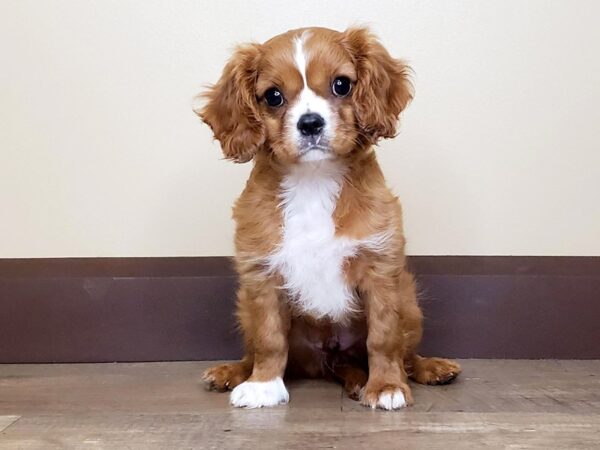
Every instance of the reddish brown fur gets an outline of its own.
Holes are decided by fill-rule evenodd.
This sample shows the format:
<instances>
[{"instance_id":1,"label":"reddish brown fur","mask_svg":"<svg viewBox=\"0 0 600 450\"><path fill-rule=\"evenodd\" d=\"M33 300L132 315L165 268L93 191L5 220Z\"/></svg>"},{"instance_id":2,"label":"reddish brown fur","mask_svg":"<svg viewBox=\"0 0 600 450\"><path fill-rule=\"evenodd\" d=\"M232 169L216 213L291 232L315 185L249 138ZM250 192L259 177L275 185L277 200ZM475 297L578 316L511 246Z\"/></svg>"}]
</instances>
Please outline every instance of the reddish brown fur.
<instances>
[{"instance_id":1,"label":"reddish brown fur","mask_svg":"<svg viewBox=\"0 0 600 450\"><path fill-rule=\"evenodd\" d=\"M215 390L231 389L245 380L266 381L282 375L287 366L288 374L313 377L328 377L340 380L354 399L362 389L362 403L373 407L381 393L401 389L410 405L412 398L407 382L409 376L421 384L445 383L458 375L460 367L452 361L421 357L416 353L422 334L422 315L417 301L413 276L406 269L401 206L397 197L388 189L372 148L378 139L395 136L399 114L412 98L412 89L407 76L408 68L402 61L393 58L367 30L360 28L340 33L324 29L311 29L308 44L312 53L306 76L311 89L334 105L339 123L332 149L348 168L334 214L336 235L360 239L385 231L392 232L392 238L381 252L364 251L344 263L346 282L359 292L362 313L350 317L347 324L333 323L326 319L316 320L293 307L282 290L280 276L265 272L264 262L281 241L280 183L288 167L297 157L284 132L285 108L273 110L259 100L266 90L276 84L291 103L302 88L303 80L293 64L293 39L305 30L295 30L276 37L262 45L254 44L239 48L227 65L219 82L206 93L207 104L199 113L220 141L226 157L238 162L254 159L254 166L246 187L234 207L236 264L240 279L238 295L238 317L245 341L246 355L241 362L218 366L207 371L203 376ZM330 94L331 76L348 76L354 83L352 94L347 98L335 98Z\"/></svg>"}]
</instances>

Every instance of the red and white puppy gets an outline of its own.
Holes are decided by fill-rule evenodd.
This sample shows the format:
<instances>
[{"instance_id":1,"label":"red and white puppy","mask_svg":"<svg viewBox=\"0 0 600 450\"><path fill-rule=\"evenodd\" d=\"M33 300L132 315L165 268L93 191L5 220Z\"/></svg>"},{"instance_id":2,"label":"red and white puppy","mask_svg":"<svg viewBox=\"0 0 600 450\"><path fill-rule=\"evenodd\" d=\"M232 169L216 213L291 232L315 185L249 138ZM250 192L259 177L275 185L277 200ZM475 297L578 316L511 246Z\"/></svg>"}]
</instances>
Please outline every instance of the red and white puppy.
<instances>
[{"instance_id":1,"label":"red and white puppy","mask_svg":"<svg viewBox=\"0 0 600 450\"><path fill-rule=\"evenodd\" d=\"M231 404L240 407L264 407L288 402L289 397L283 381L284 374L306 377L324 377L341 381L350 396L373 408L397 409L413 403L408 378L420 383L437 384L449 382L461 372L457 363L437 358L423 358L416 353L422 334L422 314L417 302L413 277L406 267L401 208L397 197L387 188L373 149L379 139L395 137L399 115L413 97L406 64L392 57L366 29L356 28L341 32L320 28L291 30L262 44L240 46L224 69L221 79L204 94L206 103L198 112L220 142L226 158L240 163L252 160L254 165L246 187L234 207L236 262L239 279L237 313L245 343L245 356L241 361L207 369L202 378L215 390L232 389Z\"/></svg>"}]
</instances>

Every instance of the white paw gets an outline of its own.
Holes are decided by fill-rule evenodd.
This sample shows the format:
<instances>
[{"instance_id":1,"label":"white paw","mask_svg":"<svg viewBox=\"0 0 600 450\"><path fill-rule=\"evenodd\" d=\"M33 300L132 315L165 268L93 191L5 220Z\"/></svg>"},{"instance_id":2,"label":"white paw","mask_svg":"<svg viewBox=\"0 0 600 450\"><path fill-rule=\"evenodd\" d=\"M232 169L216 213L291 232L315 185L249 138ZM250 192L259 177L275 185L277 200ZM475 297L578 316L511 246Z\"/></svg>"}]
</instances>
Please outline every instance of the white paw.
<instances>
[{"instance_id":1,"label":"white paw","mask_svg":"<svg viewBox=\"0 0 600 450\"><path fill-rule=\"evenodd\" d=\"M234 407L255 408L278 405L289 402L289 395L281 377L265 382L247 381L235 387L231 393L230 402Z\"/></svg>"},{"instance_id":2,"label":"white paw","mask_svg":"<svg viewBox=\"0 0 600 450\"><path fill-rule=\"evenodd\" d=\"M376 407L387 410L393 410L402 408L406 406L406 402L405 397L402 391L398 389L392 393L390 392L385 392L379 395Z\"/></svg>"}]
</instances>

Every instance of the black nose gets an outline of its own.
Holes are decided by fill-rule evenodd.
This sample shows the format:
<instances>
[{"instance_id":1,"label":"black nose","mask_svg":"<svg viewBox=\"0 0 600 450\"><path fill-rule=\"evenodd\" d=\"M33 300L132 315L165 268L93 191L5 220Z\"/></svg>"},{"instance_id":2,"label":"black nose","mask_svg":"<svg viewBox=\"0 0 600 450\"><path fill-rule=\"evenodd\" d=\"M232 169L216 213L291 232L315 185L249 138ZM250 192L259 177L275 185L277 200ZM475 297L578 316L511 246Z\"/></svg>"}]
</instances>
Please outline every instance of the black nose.
<instances>
[{"instance_id":1,"label":"black nose","mask_svg":"<svg viewBox=\"0 0 600 450\"><path fill-rule=\"evenodd\" d=\"M325 124L324 120L319 114L315 113L306 113L301 116L297 124L299 131L305 136L313 136L319 134L322 130Z\"/></svg>"}]
</instances>

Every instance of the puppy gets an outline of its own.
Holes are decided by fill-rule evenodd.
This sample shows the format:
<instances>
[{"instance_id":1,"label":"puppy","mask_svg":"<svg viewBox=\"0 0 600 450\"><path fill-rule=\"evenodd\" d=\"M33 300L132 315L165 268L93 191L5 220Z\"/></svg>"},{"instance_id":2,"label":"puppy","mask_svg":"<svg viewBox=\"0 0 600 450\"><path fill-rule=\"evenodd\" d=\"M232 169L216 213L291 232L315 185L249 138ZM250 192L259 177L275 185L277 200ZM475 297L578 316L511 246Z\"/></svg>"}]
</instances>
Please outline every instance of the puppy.
<instances>
[{"instance_id":1,"label":"puppy","mask_svg":"<svg viewBox=\"0 0 600 450\"><path fill-rule=\"evenodd\" d=\"M422 334L422 314L416 298L414 277L406 268L401 205L386 185L373 148L380 139L395 137L399 115L414 96L405 63L392 57L366 28L353 28L343 32L320 28L304 28L283 33L262 44L249 44L238 48L225 68L219 81L203 94L205 105L196 112L211 128L227 159L240 163L254 161L247 185L234 207L236 267L239 277L237 315L244 339L245 355L241 361L210 368L202 377L215 390L232 390L230 399L233 406L252 408L288 403L289 396L282 378L286 376L323 377L341 382L349 396L369 407L395 410L413 403L408 378L423 384L444 384L454 379L462 369L452 360L419 357L417 350Z\"/></svg>"}]
</instances>

